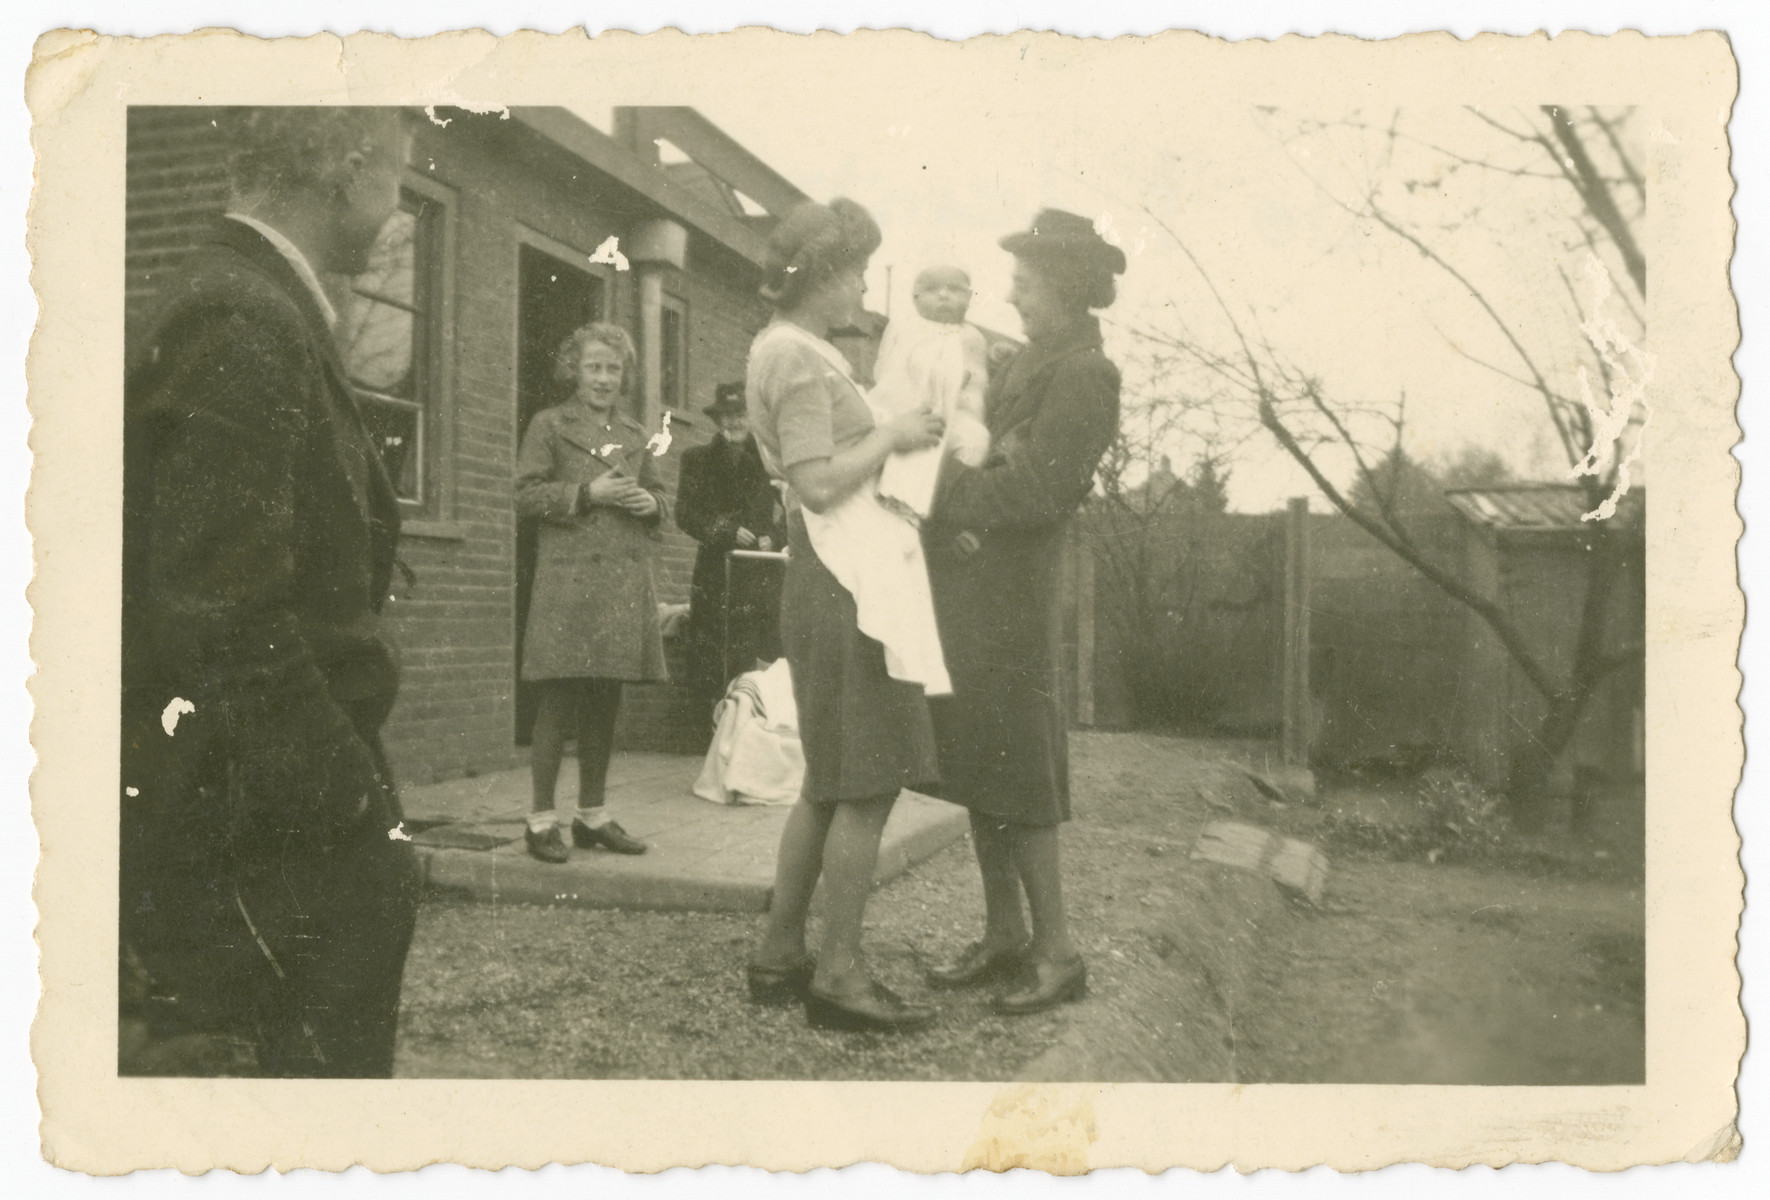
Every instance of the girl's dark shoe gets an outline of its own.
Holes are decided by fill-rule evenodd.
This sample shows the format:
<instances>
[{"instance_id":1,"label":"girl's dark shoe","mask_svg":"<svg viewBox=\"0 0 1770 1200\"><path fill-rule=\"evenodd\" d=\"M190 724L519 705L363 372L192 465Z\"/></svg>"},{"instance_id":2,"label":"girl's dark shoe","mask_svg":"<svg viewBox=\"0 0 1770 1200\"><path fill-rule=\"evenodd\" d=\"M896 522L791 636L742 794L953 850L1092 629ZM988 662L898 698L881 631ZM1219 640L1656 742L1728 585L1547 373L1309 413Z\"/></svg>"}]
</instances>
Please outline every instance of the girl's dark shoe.
<instances>
[{"instance_id":1,"label":"girl's dark shoe","mask_svg":"<svg viewBox=\"0 0 1770 1200\"><path fill-rule=\"evenodd\" d=\"M929 968L925 974L929 982L935 986L953 989L974 987L985 983L1012 979L1026 962L1026 947L1025 943L1003 950L987 951L982 942L972 942L954 961Z\"/></svg>"},{"instance_id":2,"label":"girl's dark shoe","mask_svg":"<svg viewBox=\"0 0 1770 1200\"><path fill-rule=\"evenodd\" d=\"M1022 985L997 994L993 1006L997 1012L1006 1015L1027 1015L1047 1010L1060 1004L1080 999L1087 994L1087 974L1085 960L1079 955L1062 963L1031 959L1026 962Z\"/></svg>"},{"instance_id":3,"label":"girl's dark shoe","mask_svg":"<svg viewBox=\"0 0 1770 1200\"><path fill-rule=\"evenodd\" d=\"M572 828L573 844L578 848L587 849L599 846L616 853L635 855L644 853L648 848L646 843L632 837L616 822L610 820L600 826L593 828L581 821L574 820Z\"/></svg>"},{"instance_id":4,"label":"girl's dark shoe","mask_svg":"<svg viewBox=\"0 0 1770 1200\"><path fill-rule=\"evenodd\" d=\"M525 829L525 841L528 854L541 861L552 864L562 864L568 861L569 854L557 825L553 825L541 834L531 829Z\"/></svg>"},{"instance_id":5,"label":"girl's dark shoe","mask_svg":"<svg viewBox=\"0 0 1770 1200\"><path fill-rule=\"evenodd\" d=\"M932 1007L908 1003L878 981L871 981L868 990L859 994L838 997L822 993L813 986L808 987L805 998L805 1008L808 1024L818 1028L853 1031L906 1032L926 1027L937 1014Z\"/></svg>"},{"instance_id":6,"label":"girl's dark shoe","mask_svg":"<svg viewBox=\"0 0 1770 1200\"><path fill-rule=\"evenodd\" d=\"M800 961L785 967L769 967L752 964L746 965L746 979L749 997L753 1004L772 1007L783 1007L805 1000L815 968L815 959L807 953Z\"/></svg>"}]
</instances>

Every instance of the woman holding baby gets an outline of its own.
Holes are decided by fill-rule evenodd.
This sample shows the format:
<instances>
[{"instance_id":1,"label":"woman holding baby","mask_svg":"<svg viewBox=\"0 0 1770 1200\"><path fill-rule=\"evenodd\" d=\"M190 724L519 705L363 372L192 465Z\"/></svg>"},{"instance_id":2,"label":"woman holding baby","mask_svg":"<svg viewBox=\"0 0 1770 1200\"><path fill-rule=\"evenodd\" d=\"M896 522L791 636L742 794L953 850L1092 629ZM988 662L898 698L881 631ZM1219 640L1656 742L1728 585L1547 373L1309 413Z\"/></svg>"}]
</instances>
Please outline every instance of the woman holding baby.
<instances>
[{"instance_id":1,"label":"woman holding baby","mask_svg":"<svg viewBox=\"0 0 1770 1200\"><path fill-rule=\"evenodd\" d=\"M951 457L945 462L924 537L940 637L953 695L933 702L944 797L969 808L986 909L984 934L955 961L929 971L931 983L948 988L1000 983L994 1007L1005 1014L1030 1014L1079 997L1086 991L1086 965L1069 935L1062 897L1057 827L1069 818L1067 718L1059 654L1059 568L1067 525L1091 488L1096 465L1117 432L1120 374L1103 353L1099 323L1090 311L1110 306L1126 262L1122 251L1106 242L1085 217L1047 208L1031 226L1000 241L1016 258L1009 301L1021 315L1027 344L994 372L985 403L991 454L979 469ZM1031 920L1029 929L1020 904L1024 893Z\"/></svg>"},{"instance_id":2,"label":"woman holding baby","mask_svg":"<svg viewBox=\"0 0 1770 1200\"><path fill-rule=\"evenodd\" d=\"M1017 259L1011 300L1022 316L1029 344L991 379L987 405L988 455L980 464L961 447L941 467L932 512L910 514L924 535L899 556L901 508L879 504L880 474L887 461L941 443L946 420L925 407L868 406L827 334L851 321L864 294L863 270L881 235L864 209L842 200L794 209L771 236L765 293L777 312L752 348L746 392L751 421L766 466L788 482L790 565L782 599L782 640L792 670L806 764L805 789L783 833L767 930L746 971L751 998L764 1004L803 999L811 1023L831 1028L905 1030L928 1024L934 1010L905 1001L870 978L860 947L861 924L884 824L900 788L932 789L969 808L986 901L985 935L956 961L929 973L941 987L1005 983L995 1005L1003 1013L1033 1013L1083 994L1087 970L1067 931L1061 893L1056 826L1068 818L1066 728L1057 653L1057 572L1066 524L1090 489L1095 465L1117 430L1118 379L1089 310L1109 305L1125 259L1080 217L1047 209L1030 230L1002 240ZM806 914L821 872L827 893L825 931L815 960L805 950ZM927 598L927 636L911 616ZM904 577L884 578L877 568L887 558ZM1030 933L1019 902L1024 891L1031 917ZM928 320L952 325L932 304ZM933 672L918 656L933 646Z\"/></svg>"}]
</instances>

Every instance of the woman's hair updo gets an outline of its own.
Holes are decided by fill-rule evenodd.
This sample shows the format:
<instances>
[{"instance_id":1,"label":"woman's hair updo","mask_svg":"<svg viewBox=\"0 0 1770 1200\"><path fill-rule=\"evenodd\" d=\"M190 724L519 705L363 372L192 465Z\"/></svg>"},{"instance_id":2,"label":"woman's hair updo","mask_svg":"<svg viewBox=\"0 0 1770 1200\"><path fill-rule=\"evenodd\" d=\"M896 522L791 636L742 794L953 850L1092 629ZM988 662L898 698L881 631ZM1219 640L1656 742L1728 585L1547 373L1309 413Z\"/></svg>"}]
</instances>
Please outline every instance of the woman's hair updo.
<instances>
[{"instance_id":1,"label":"woman's hair updo","mask_svg":"<svg viewBox=\"0 0 1770 1200\"><path fill-rule=\"evenodd\" d=\"M1053 259L1028 256L1025 260L1046 280L1068 308L1078 311L1103 309L1111 306L1116 301L1116 281L1112 270L1099 264L1084 264L1066 263Z\"/></svg>"},{"instance_id":2,"label":"woman's hair updo","mask_svg":"<svg viewBox=\"0 0 1770 1200\"><path fill-rule=\"evenodd\" d=\"M622 364L621 394L627 395L633 386L638 368L637 352L632 338L623 327L609 322L593 322L577 329L562 341L555 353L553 377L556 382L575 385L583 352L586 346L593 343L604 345L619 354Z\"/></svg>"},{"instance_id":3,"label":"woman's hair updo","mask_svg":"<svg viewBox=\"0 0 1770 1200\"><path fill-rule=\"evenodd\" d=\"M877 223L862 206L845 198L836 198L826 205L808 201L792 209L775 228L768 240L761 296L777 308L794 308L811 292L845 271L862 267L883 241Z\"/></svg>"}]
</instances>

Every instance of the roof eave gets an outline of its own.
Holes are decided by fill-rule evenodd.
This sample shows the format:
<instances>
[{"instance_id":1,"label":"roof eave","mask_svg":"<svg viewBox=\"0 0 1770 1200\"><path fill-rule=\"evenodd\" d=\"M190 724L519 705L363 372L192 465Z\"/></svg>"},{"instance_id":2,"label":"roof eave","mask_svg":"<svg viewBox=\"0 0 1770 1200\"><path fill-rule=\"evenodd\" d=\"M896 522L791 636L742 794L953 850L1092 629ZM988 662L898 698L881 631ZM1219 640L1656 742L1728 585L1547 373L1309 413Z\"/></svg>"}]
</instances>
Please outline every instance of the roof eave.
<instances>
[{"instance_id":1,"label":"roof eave","mask_svg":"<svg viewBox=\"0 0 1770 1200\"><path fill-rule=\"evenodd\" d=\"M739 218L721 212L671 179L667 173L648 163L562 106L522 106L509 108L511 119L650 201L670 215L759 267L764 263L766 240Z\"/></svg>"}]
</instances>

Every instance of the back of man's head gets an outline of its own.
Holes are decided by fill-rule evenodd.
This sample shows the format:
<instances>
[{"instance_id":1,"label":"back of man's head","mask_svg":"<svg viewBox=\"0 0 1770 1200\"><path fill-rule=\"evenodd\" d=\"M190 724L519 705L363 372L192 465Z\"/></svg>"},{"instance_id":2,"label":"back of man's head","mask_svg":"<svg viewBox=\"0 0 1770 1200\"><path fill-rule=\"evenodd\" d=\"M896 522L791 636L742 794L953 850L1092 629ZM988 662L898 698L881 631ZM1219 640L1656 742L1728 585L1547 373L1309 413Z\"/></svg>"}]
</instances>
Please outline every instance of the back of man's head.
<instances>
[{"instance_id":1,"label":"back of man's head","mask_svg":"<svg viewBox=\"0 0 1770 1200\"><path fill-rule=\"evenodd\" d=\"M399 203L401 171L408 151L402 111L391 107L260 107L227 109L225 133L230 147L231 204L236 211L267 223L295 243L316 269L351 275L365 271L378 234Z\"/></svg>"},{"instance_id":2,"label":"back of man's head","mask_svg":"<svg viewBox=\"0 0 1770 1200\"><path fill-rule=\"evenodd\" d=\"M229 107L219 119L229 147L230 184L236 197L324 189L345 172L353 156L366 155L398 134L400 115L398 108L344 106Z\"/></svg>"}]
</instances>

